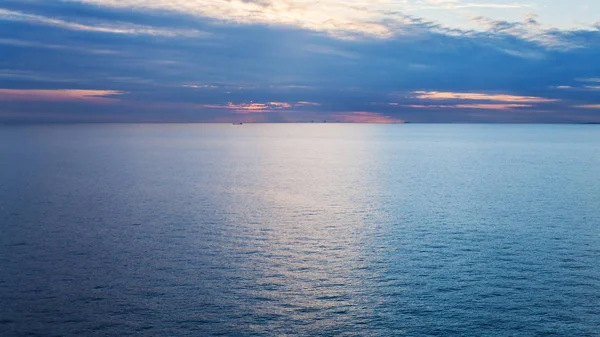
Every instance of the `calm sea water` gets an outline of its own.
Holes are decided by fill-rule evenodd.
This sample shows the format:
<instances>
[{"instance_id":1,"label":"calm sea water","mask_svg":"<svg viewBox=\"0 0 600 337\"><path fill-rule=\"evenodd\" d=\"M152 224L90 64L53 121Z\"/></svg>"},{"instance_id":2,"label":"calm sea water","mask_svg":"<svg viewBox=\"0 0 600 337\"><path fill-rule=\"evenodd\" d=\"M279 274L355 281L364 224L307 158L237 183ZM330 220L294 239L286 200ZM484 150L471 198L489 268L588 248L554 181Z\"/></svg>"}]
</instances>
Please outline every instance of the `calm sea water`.
<instances>
[{"instance_id":1,"label":"calm sea water","mask_svg":"<svg viewBox=\"0 0 600 337\"><path fill-rule=\"evenodd\" d=\"M0 127L0 336L124 336L295 335L352 336L429 335L433 336L600 335L600 127L589 125L312 125L91 125Z\"/></svg>"}]
</instances>

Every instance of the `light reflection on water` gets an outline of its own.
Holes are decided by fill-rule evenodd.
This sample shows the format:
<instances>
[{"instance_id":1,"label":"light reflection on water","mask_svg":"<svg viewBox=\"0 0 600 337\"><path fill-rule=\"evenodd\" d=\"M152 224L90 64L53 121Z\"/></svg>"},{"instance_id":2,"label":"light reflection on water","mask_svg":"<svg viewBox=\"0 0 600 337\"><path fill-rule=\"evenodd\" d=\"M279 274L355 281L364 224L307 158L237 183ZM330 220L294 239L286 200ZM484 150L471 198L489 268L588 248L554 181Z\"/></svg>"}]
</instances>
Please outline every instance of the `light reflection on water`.
<instances>
[{"instance_id":1,"label":"light reflection on water","mask_svg":"<svg viewBox=\"0 0 600 337\"><path fill-rule=\"evenodd\" d=\"M369 161L357 161L357 156L368 155L368 148L364 143L347 141L358 136L357 129L331 126L323 134L307 135L291 133L274 139L267 138L268 147L262 144L251 150L243 149L250 154L239 166L251 168L236 177L229 208L227 223L248 224L246 231L231 241L238 252L244 251L237 268L250 269L252 285L240 287L243 294L252 288L251 295L259 304L252 308L253 314L266 317L274 331L285 331L291 328L296 332L351 331L353 325L368 324L368 318L373 315L371 302L364 294L367 281L365 257L360 253L367 229L364 221L373 200L365 204L365 178L361 175L368 171ZM259 325L252 328L256 332L264 331L264 326ZM255 174L259 174L261 178L256 180Z\"/></svg>"},{"instance_id":2,"label":"light reflection on water","mask_svg":"<svg viewBox=\"0 0 600 337\"><path fill-rule=\"evenodd\" d=\"M0 300L0 329L14 335L25 333L76 335L213 335L474 335L593 334L599 331L600 279L600 236L596 168L600 162L598 129L590 126L338 125L109 125L0 128L0 161L12 163L1 167L0 238Z\"/></svg>"}]
</instances>

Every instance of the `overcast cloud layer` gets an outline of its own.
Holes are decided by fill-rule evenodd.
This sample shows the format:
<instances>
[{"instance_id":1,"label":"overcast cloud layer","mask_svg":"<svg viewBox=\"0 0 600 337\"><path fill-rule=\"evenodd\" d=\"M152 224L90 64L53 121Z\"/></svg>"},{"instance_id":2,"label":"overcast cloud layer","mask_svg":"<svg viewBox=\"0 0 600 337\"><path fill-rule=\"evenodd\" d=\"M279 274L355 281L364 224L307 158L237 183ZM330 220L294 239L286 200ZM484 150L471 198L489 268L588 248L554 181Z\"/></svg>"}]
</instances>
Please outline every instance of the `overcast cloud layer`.
<instances>
[{"instance_id":1,"label":"overcast cloud layer","mask_svg":"<svg viewBox=\"0 0 600 337\"><path fill-rule=\"evenodd\" d=\"M0 3L0 122L265 122L324 121L393 123L398 122L517 122L579 123L600 122L600 2L596 0L479 0L371 0L367 1L241 0L5 0Z\"/></svg>"}]
</instances>

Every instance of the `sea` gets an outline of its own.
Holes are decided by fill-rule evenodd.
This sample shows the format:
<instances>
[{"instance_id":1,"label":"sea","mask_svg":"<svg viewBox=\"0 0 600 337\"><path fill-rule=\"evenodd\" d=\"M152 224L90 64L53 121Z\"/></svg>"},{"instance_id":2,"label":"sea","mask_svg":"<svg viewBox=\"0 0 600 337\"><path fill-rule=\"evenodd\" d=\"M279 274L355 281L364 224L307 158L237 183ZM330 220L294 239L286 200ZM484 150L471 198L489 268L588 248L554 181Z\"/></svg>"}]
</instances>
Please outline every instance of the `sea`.
<instances>
[{"instance_id":1,"label":"sea","mask_svg":"<svg viewBox=\"0 0 600 337\"><path fill-rule=\"evenodd\" d=\"M0 336L575 336L600 336L600 125L300 124L89 124L0 126Z\"/></svg>"}]
</instances>

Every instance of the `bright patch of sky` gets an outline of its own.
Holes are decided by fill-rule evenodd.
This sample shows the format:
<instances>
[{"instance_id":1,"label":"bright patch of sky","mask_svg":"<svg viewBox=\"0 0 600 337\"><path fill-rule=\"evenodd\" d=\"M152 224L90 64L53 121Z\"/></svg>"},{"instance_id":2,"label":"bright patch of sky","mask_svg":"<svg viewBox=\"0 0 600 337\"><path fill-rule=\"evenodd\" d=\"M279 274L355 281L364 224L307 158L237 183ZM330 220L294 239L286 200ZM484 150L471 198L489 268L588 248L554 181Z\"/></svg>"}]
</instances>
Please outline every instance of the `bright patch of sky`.
<instances>
[{"instance_id":1,"label":"bright patch of sky","mask_svg":"<svg viewBox=\"0 0 600 337\"><path fill-rule=\"evenodd\" d=\"M600 1L594 0L524 0L520 1L506 0L425 0L423 1L405 1L410 4L406 11L416 16L422 17L452 28L471 29L479 29L483 28L472 19L476 17L483 17L495 21L521 22L526 18L532 18L546 28L553 28L566 30L584 28L589 28L600 21Z\"/></svg>"},{"instance_id":2,"label":"bright patch of sky","mask_svg":"<svg viewBox=\"0 0 600 337\"><path fill-rule=\"evenodd\" d=\"M104 6L124 8L135 8L143 10L164 10L217 19L231 22L288 25L324 32L340 36L357 33L382 37L388 37L403 33L402 27L414 19L418 19L440 25L444 28L474 30L486 30L490 28L489 22L499 21L520 22L527 21L531 24L539 24L541 29L589 29L600 22L600 0L523 0L519 1L507 0L372 0L368 1L322 0L318 2L303 0L69 0Z\"/></svg>"}]
</instances>

